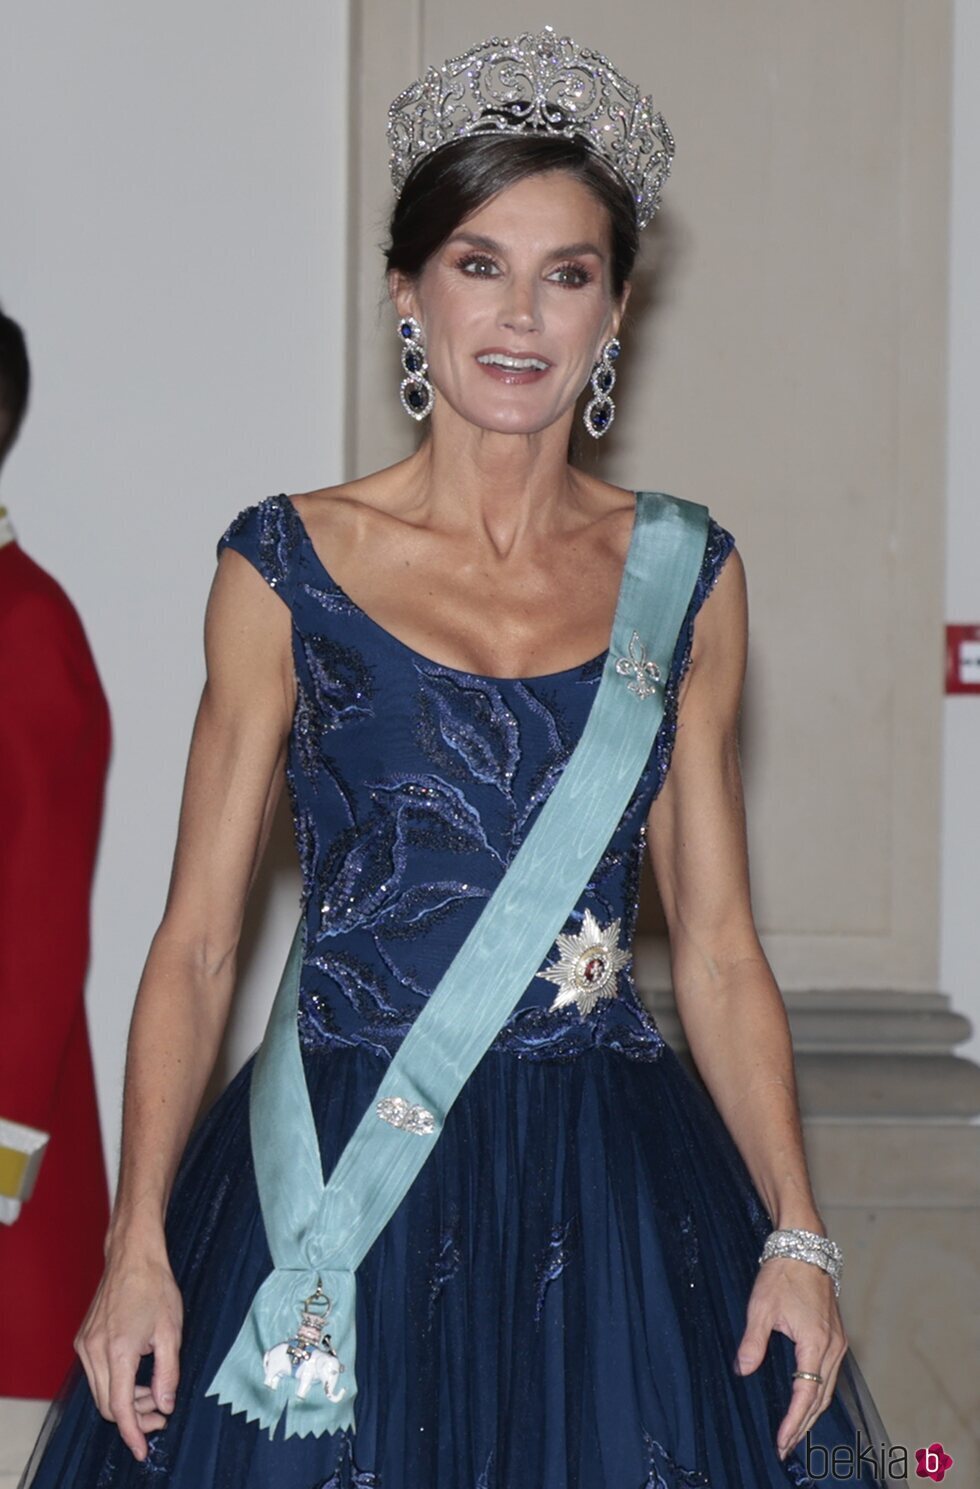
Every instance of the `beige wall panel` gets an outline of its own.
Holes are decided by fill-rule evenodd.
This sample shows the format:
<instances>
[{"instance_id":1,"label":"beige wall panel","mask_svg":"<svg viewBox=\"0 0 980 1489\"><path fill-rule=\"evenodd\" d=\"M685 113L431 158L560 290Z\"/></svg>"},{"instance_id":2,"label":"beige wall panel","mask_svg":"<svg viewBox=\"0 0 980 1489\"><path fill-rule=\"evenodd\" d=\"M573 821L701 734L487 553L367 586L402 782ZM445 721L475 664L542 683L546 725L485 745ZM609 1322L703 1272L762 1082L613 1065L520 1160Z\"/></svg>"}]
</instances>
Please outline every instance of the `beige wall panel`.
<instances>
[{"instance_id":1,"label":"beige wall panel","mask_svg":"<svg viewBox=\"0 0 980 1489\"><path fill-rule=\"evenodd\" d=\"M737 538L751 588L751 655L742 734L750 825L754 905L765 944L783 985L932 987L937 973L938 784L948 121L949 16L946 0L715 0L661 0L654 15L646 3L597 9L583 0L564 0L554 24L603 49L656 97L677 139L677 157L661 213L647 232L617 387L619 418L600 452L603 474L625 486L650 486L705 502ZM357 9L372 64L354 76L362 107L354 135L356 351L350 466L360 472L406 454L416 434L396 402L397 350L377 253L389 204L383 124L385 104L422 68L486 35L542 25L550 13L504 0L492 12L463 0L368 0Z\"/></svg>"}]
</instances>

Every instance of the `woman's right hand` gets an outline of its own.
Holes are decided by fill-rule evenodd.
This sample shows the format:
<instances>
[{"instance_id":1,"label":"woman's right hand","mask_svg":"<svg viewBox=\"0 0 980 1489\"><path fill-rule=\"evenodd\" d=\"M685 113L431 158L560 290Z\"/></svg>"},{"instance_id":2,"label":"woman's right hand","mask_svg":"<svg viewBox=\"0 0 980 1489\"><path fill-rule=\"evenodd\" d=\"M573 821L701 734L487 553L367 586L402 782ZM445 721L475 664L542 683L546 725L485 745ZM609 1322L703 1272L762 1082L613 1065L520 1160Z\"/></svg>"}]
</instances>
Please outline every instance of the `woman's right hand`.
<instances>
[{"instance_id":1,"label":"woman's right hand","mask_svg":"<svg viewBox=\"0 0 980 1489\"><path fill-rule=\"evenodd\" d=\"M179 1374L179 1353L183 1316L182 1300L164 1251L129 1248L110 1254L100 1285L75 1340L75 1348L83 1366L99 1412L105 1419L116 1422L122 1439L139 1462L148 1454L146 1435L165 1426L174 1406ZM151 1386L136 1386L136 1376L141 1357L152 1352L155 1358Z\"/></svg>"}]
</instances>

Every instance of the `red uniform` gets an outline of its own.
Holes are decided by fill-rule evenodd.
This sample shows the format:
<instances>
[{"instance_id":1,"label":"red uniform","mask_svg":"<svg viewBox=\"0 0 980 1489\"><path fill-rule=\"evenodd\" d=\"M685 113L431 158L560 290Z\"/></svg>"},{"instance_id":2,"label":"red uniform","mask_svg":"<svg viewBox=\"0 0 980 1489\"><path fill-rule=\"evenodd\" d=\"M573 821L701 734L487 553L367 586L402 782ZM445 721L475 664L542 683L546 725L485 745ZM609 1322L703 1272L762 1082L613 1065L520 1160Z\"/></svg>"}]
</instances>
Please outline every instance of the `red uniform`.
<instances>
[{"instance_id":1,"label":"red uniform","mask_svg":"<svg viewBox=\"0 0 980 1489\"><path fill-rule=\"evenodd\" d=\"M108 1211L107 1187L83 997L89 954L90 891L100 827L110 740L109 710L80 619L63 589L12 540L0 547L0 1115L51 1133L33 1195L13 1225L0 1224L0 1395L47 1399L56 1394L73 1359L72 1341L98 1283Z\"/></svg>"}]
</instances>

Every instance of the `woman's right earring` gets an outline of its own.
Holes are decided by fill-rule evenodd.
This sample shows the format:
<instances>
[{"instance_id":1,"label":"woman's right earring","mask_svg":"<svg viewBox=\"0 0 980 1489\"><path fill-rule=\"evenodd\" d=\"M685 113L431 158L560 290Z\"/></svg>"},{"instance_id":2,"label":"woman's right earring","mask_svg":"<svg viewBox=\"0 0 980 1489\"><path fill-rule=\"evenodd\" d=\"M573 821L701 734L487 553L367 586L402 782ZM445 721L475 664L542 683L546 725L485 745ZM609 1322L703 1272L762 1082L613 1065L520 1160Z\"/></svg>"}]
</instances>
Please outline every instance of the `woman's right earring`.
<instances>
[{"instance_id":1,"label":"woman's right earring","mask_svg":"<svg viewBox=\"0 0 980 1489\"><path fill-rule=\"evenodd\" d=\"M405 375L400 386L400 399L405 410L415 421L421 421L430 414L434 401L434 390L427 376L428 367L421 326L414 317L408 316L401 319L398 326L398 333L403 342L401 357L402 365Z\"/></svg>"},{"instance_id":2,"label":"woman's right earring","mask_svg":"<svg viewBox=\"0 0 980 1489\"><path fill-rule=\"evenodd\" d=\"M583 421L588 432L595 438L603 437L611 425L615 416L615 404L610 394L617 378L613 365L620 355L621 345L618 339L614 337L604 346L600 359L594 367L591 378L593 396L583 412Z\"/></svg>"}]
</instances>

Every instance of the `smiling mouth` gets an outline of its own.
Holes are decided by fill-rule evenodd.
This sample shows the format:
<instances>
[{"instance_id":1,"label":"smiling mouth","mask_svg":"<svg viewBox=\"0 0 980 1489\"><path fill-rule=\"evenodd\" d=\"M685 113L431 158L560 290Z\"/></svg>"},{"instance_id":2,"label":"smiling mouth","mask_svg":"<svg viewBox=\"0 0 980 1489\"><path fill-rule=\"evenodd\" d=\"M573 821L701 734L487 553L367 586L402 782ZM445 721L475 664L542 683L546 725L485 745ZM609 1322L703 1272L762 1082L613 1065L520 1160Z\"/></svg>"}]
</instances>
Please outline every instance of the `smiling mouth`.
<instances>
[{"instance_id":1,"label":"smiling mouth","mask_svg":"<svg viewBox=\"0 0 980 1489\"><path fill-rule=\"evenodd\" d=\"M489 367L497 367L510 372L546 372L551 364L544 360L531 356L519 357L497 352L490 352L478 355L476 359L481 365Z\"/></svg>"}]
</instances>

